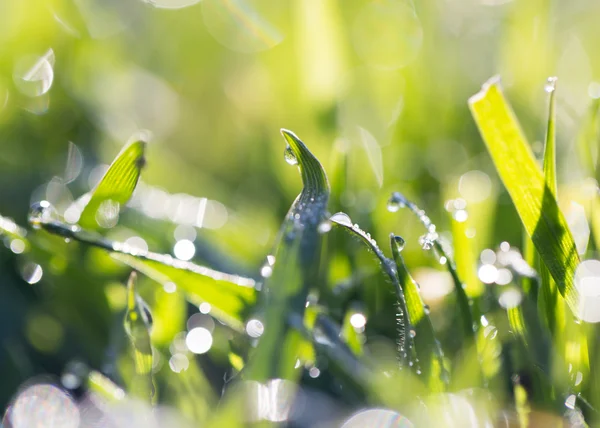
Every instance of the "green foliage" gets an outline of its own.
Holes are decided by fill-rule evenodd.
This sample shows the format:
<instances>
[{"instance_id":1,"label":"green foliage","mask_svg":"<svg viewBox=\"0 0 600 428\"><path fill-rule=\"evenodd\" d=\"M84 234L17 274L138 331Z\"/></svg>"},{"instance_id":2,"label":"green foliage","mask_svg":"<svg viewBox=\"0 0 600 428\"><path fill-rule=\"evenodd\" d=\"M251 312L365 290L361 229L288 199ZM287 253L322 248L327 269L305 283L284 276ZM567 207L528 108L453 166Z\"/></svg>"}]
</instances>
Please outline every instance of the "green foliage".
<instances>
[{"instance_id":1,"label":"green foliage","mask_svg":"<svg viewBox=\"0 0 600 428\"><path fill-rule=\"evenodd\" d=\"M578 302L577 291L573 283L574 273L579 261L573 238L553 193L534 159L533 155L514 114L504 97L498 79L492 79L486 83L480 92L469 100L469 105L498 172L511 197L526 230L535 245L537 250L558 286L560 292L572 309L576 309Z\"/></svg>"}]
</instances>

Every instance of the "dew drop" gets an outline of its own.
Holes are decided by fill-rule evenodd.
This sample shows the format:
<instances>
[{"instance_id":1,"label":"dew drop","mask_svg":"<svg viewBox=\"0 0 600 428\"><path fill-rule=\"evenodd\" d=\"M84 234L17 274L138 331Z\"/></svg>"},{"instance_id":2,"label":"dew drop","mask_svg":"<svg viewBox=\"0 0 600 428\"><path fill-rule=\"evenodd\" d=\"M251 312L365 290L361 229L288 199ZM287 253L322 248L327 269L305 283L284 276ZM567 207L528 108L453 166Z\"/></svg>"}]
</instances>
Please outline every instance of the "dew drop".
<instances>
[{"instance_id":1,"label":"dew drop","mask_svg":"<svg viewBox=\"0 0 600 428\"><path fill-rule=\"evenodd\" d=\"M353 227L351 219L347 214L342 212L337 212L339 213L334 214L330 217L330 221L338 224L344 226L352 228Z\"/></svg>"},{"instance_id":2,"label":"dew drop","mask_svg":"<svg viewBox=\"0 0 600 428\"><path fill-rule=\"evenodd\" d=\"M572 410L575 409L576 401L576 396L573 394L569 395L565 401L565 406L570 409Z\"/></svg>"},{"instance_id":3,"label":"dew drop","mask_svg":"<svg viewBox=\"0 0 600 428\"><path fill-rule=\"evenodd\" d=\"M273 272L273 270L272 266L267 263L268 264L263 265L260 271L260 273L263 278L267 278L271 276Z\"/></svg>"},{"instance_id":4,"label":"dew drop","mask_svg":"<svg viewBox=\"0 0 600 428\"><path fill-rule=\"evenodd\" d=\"M419 243L423 249L424 250L430 250L433 248L435 240L437 239L437 233L431 233L431 232L421 236L419 239Z\"/></svg>"},{"instance_id":5,"label":"dew drop","mask_svg":"<svg viewBox=\"0 0 600 428\"><path fill-rule=\"evenodd\" d=\"M430 313L430 307L428 305L424 304L423 306L424 312L425 314L429 315Z\"/></svg>"},{"instance_id":6,"label":"dew drop","mask_svg":"<svg viewBox=\"0 0 600 428\"><path fill-rule=\"evenodd\" d=\"M544 89L547 93L551 93L555 91L556 87L557 77L553 76L552 77L548 77L548 78L544 87Z\"/></svg>"},{"instance_id":7,"label":"dew drop","mask_svg":"<svg viewBox=\"0 0 600 428\"><path fill-rule=\"evenodd\" d=\"M55 208L48 201L42 200L31 205L28 217L29 222L34 229L40 229L42 225L56 218L57 214Z\"/></svg>"},{"instance_id":8,"label":"dew drop","mask_svg":"<svg viewBox=\"0 0 600 428\"><path fill-rule=\"evenodd\" d=\"M396 248L399 252L403 250L405 246L405 241L402 237L398 235L394 235L393 240L394 243Z\"/></svg>"},{"instance_id":9,"label":"dew drop","mask_svg":"<svg viewBox=\"0 0 600 428\"><path fill-rule=\"evenodd\" d=\"M298 160L292 149L289 145L287 145L284 151L284 158L286 162L290 165L296 165L298 164Z\"/></svg>"},{"instance_id":10,"label":"dew drop","mask_svg":"<svg viewBox=\"0 0 600 428\"><path fill-rule=\"evenodd\" d=\"M403 195L398 192L394 192L391 196L387 203L387 208L389 212L397 212L400 208L404 208L406 205L406 199Z\"/></svg>"},{"instance_id":11,"label":"dew drop","mask_svg":"<svg viewBox=\"0 0 600 428\"><path fill-rule=\"evenodd\" d=\"M416 336L416 330L414 329L410 329L409 331L409 335L412 339L413 338Z\"/></svg>"}]
</instances>

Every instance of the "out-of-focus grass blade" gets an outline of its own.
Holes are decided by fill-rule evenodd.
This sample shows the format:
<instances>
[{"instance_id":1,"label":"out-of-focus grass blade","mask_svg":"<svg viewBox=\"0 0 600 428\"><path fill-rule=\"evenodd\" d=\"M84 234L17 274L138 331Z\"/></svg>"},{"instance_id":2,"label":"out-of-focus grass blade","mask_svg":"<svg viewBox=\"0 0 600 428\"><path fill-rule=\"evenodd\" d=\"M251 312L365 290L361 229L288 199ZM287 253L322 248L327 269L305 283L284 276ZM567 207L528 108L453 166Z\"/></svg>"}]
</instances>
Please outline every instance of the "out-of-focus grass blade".
<instances>
[{"instance_id":1,"label":"out-of-focus grass blade","mask_svg":"<svg viewBox=\"0 0 600 428\"><path fill-rule=\"evenodd\" d=\"M89 390L97 393L108 400L113 401L123 400L126 396L124 390L113 382L108 378L99 372L91 370L87 377L87 386Z\"/></svg>"},{"instance_id":2,"label":"out-of-focus grass blade","mask_svg":"<svg viewBox=\"0 0 600 428\"><path fill-rule=\"evenodd\" d=\"M35 226L57 235L101 248L111 253L113 257L162 284L174 284L184 291L187 299L192 303L197 305L207 301L211 306L211 314L231 327L239 331L243 331L246 311L256 300L255 282L253 279L220 272L191 262L178 260L168 255L139 250L123 243L109 240L95 233L85 230L78 226L66 224L44 215L35 217ZM53 209L50 205L46 209Z\"/></svg>"},{"instance_id":3,"label":"out-of-focus grass blade","mask_svg":"<svg viewBox=\"0 0 600 428\"><path fill-rule=\"evenodd\" d=\"M136 273L132 272L128 280L127 287L127 303L124 321L124 328L129 338L133 348L134 354L134 363L136 375L133 380L131 390L132 395L152 402L155 398L155 391L152 373L153 358L152 353L152 347L150 337L150 330L152 326L152 319L149 309L145 303L135 291Z\"/></svg>"},{"instance_id":4,"label":"out-of-focus grass blade","mask_svg":"<svg viewBox=\"0 0 600 428\"><path fill-rule=\"evenodd\" d=\"M579 261L574 241L554 196L536 162L514 114L503 94L498 78L493 78L486 83L480 92L469 99L469 106L501 179L510 195L520 217L537 250L557 284L560 292L564 297L573 311L577 311L578 299L577 292L573 282L574 273Z\"/></svg>"},{"instance_id":5,"label":"out-of-focus grass blade","mask_svg":"<svg viewBox=\"0 0 600 428\"><path fill-rule=\"evenodd\" d=\"M349 216L343 212L339 212L330 217L330 221L340 227L357 237L372 251L380 262L382 270L391 281L394 286L397 298L397 304L398 316L397 320L398 340L398 349L400 361L405 364L412 356L411 354L414 350L412 344L412 339L410 334L411 328L411 323L403 290L398 279L394 262L385 256L373 238L366 232L361 229L357 224L353 224Z\"/></svg>"},{"instance_id":6,"label":"out-of-focus grass blade","mask_svg":"<svg viewBox=\"0 0 600 428\"><path fill-rule=\"evenodd\" d=\"M409 319L414 330L414 342L417 355L420 361L420 365L426 378L431 390L435 392L443 391L448 380L443 361L443 353L440 344L436 338L427 308L422 301L417 284L408 271L401 254L404 245L404 241L401 237L392 234L390 238L392 251L397 269L397 275L404 291Z\"/></svg>"},{"instance_id":7,"label":"out-of-focus grass blade","mask_svg":"<svg viewBox=\"0 0 600 428\"><path fill-rule=\"evenodd\" d=\"M145 162L144 155L146 142L141 139L135 139L124 147L95 188L74 204L85 204L81 212L78 222L81 226L90 229L97 229L99 225L96 218L98 211L102 204L108 201L113 204L118 204L122 206L129 200L137 184L141 170ZM86 198L90 200L85 203Z\"/></svg>"},{"instance_id":8,"label":"out-of-focus grass blade","mask_svg":"<svg viewBox=\"0 0 600 428\"><path fill-rule=\"evenodd\" d=\"M318 278L322 236L318 227L324 222L329 195L329 185L326 174L320 163L297 136L290 131L282 130L282 134L287 144L284 154L288 163L299 167L304 188L292 205L281 227L273 256L275 261L265 278L262 295L264 307L264 332L245 370L249 378L262 382L272 378L283 378L292 379L299 374L294 368L302 341L300 334L289 326L288 319L290 312L303 319L309 288L316 285Z\"/></svg>"}]
</instances>

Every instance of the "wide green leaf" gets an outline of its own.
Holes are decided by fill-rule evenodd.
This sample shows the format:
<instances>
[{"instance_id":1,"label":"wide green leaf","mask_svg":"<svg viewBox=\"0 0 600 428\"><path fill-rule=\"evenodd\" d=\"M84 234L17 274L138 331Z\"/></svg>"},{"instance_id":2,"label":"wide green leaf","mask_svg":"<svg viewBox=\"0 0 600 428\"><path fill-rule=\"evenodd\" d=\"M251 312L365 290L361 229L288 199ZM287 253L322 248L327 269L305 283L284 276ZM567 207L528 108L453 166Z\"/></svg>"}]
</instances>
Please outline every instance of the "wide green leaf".
<instances>
[{"instance_id":1,"label":"wide green leaf","mask_svg":"<svg viewBox=\"0 0 600 428\"><path fill-rule=\"evenodd\" d=\"M129 201L137 184L141 170L145 163L144 155L146 143L140 138L132 141L124 147L94 189L79 199L75 204L81 212L77 223L88 229L98 229L98 217L103 215L102 208L117 210Z\"/></svg>"},{"instance_id":2,"label":"wide green leaf","mask_svg":"<svg viewBox=\"0 0 600 428\"><path fill-rule=\"evenodd\" d=\"M479 93L470 98L469 106L497 170L515 206L527 233L531 238L537 250L558 286L559 290L571 308L575 312L578 302L577 291L573 282L574 273L579 261L574 241L564 217L559 208L555 198L536 162L515 115L503 94L499 80L495 77L485 84Z\"/></svg>"}]
</instances>

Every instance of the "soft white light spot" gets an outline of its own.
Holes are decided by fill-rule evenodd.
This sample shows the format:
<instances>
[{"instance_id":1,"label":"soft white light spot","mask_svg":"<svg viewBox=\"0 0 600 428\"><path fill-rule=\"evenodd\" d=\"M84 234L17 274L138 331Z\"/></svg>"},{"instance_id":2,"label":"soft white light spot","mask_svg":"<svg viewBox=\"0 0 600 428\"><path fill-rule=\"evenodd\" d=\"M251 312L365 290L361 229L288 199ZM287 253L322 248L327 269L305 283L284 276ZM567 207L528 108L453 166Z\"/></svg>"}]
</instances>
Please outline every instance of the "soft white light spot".
<instances>
[{"instance_id":1,"label":"soft white light spot","mask_svg":"<svg viewBox=\"0 0 600 428\"><path fill-rule=\"evenodd\" d=\"M175 283L171 282L168 282L163 285L163 288L166 293L173 293L176 291L177 287Z\"/></svg>"},{"instance_id":2,"label":"soft white light spot","mask_svg":"<svg viewBox=\"0 0 600 428\"><path fill-rule=\"evenodd\" d=\"M590 229L584 207L576 202L571 201L570 206L566 215L566 220L573 236L578 253L581 255L585 253L589 241L590 233Z\"/></svg>"},{"instance_id":3,"label":"soft white light spot","mask_svg":"<svg viewBox=\"0 0 600 428\"><path fill-rule=\"evenodd\" d=\"M22 267L21 272L23 279L30 284L35 284L41 280L43 275L43 271L40 265L32 262L28 262Z\"/></svg>"},{"instance_id":4,"label":"soft white light spot","mask_svg":"<svg viewBox=\"0 0 600 428\"><path fill-rule=\"evenodd\" d=\"M582 372L577 372L575 379L574 385L577 386L581 383L583 379L583 375Z\"/></svg>"},{"instance_id":5,"label":"soft white light spot","mask_svg":"<svg viewBox=\"0 0 600 428\"><path fill-rule=\"evenodd\" d=\"M482 202L490 196L492 188L492 184L488 175L482 171L474 170L463 174L459 180L458 190L461 195L467 202L474 203Z\"/></svg>"},{"instance_id":6,"label":"soft white light spot","mask_svg":"<svg viewBox=\"0 0 600 428\"><path fill-rule=\"evenodd\" d=\"M187 239L178 240L173 249L173 252L176 257L181 260L187 261L193 258L196 250L193 242Z\"/></svg>"},{"instance_id":7,"label":"soft white light spot","mask_svg":"<svg viewBox=\"0 0 600 428\"><path fill-rule=\"evenodd\" d=\"M413 424L401 414L391 410L375 408L377 409L369 409L361 411L351 417L343 424L341 428L354 428L377 427L402 428L412 428Z\"/></svg>"},{"instance_id":8,"label":"soft white light spot","mask_svg":"<svg viewBox=\"0 0 600 428\"><path fill-rule=\"evenodd\" d=\"M508 242L504 241L500 244L500 247L501 251L506 252L508 252L510 249L510 244Z\"/></svg>"},{"instance_id":9,"label":"soft white light spot","mask_svg":"<svg viewBox=\"0 0 600 428\"><path fill-rule=\"evenodd\" d=\"M16 85L20 92L29 97L36 97L44 94L48 92L52 85L54 77L54 73L53 69L55 58L53 50L49 49L42 57L35 57L32 56L21 59L17 64L15 68L14 79Z\"/></svg>"},{"instance_id":10,"label":"soft white light spot","mask_svg":"<svg viewBox=\"0 0 600 428\"><path fill-rule=\"evenodd\" d=\"M468 214L466 210L458 210L453 213L453 218L458 222L465 222L468 218Z\"/></svg>"},{"instance_id":11,"label":"soft white light spot","mask_svg":"<svg viewBox=\"0 0 600 428\"><path fill-rule=\"evenodd\" d=\"M199 305L199 311L204 314L208 314L211 310L211 306L209 303L205 302L204 302Z\"/></svg>"},{"instance_id":12,"label":"soft white light spot","mask_svg":"<svg viewBox=\"0 0 600 428\"><path fill-rule=\"evenodd\" d=\"M264 326L262 322L260 320L256 319L251 319L246 325L246 331L249 336L253 338L257 338L261 336L264 332Z\"/></svg>"},{"instance_id":13,"label":"soft white light spot","mask_svg":"<svg viewBox=\"0 0 600 428\"><path fill-rule=\"evenodd\" d=\"M513 277L511 271L505 268L503 268L498 270L498 273L497 278L495 282L500 285L506 285L510 283L512 281Z\"/></svg>"},{"instance_id":14,"label":"soft white light spot","mask_svg":"<svg viewBox=\"0 0 600 428\"><path fill-rule=\"evenodd\" d=\"M519 306L522 300L522 294L518 289L514 288L509 288L501 293L499 297L499 304L505 309L510 309Z\"/></svg>"},{"instance_id":15,"label":"soft white light spot","mask_svg":"<svg viewBox=\"0 0 600 428\"><path fill-rule=\"evenodd\" d=\"M574 279L576 287L579 293L578 316L584 321L592 323L600 322L600 261L596 260L585 260L579 264L576 270Z\"/></svg>"},{"instance_id":16,"label":"soft white light spot","mask_svg":"<svg viewBox=\"0 0 600 428\"><path fill-rule=\"evenodd\" d=\"M10 248L13 253L18 254L22 254L25 249L25 243L23 240L19 239L12 239L10 243Z\"/></svg>"},{"instance_id":17,"label":"soft white light spot","mask_svg":"<svg viewBox=\"0 0 600 428\"><path fill-rule=\"evenodd\" d=\"M192 226L188 225L181 224L176 227L173 234L176 240L181 240L186 239L192 241L196 239L197 235L196 228Z\"/></svg>"},{"instance_id":18,"label":"soft white light spot","mask_svg":"<svg viewBox=\"0 0 600 428\"><path fill-rule=\"evenodd\" d=\"M570 409L572 410L575 409L576 401L576 396L573 394L571 394L565 401L565 406Z\"/></svg>"},{"instance_id":19,"label":"soft white light spot","mask_svg":"<svg viewBox=\"0 0 600 428\"><path fill-rule=\"evenodd\" d=\"M311 367L309 371L309 376L312 378L316 378L320 376L320 370L316 367Z\"/></svg>"},{"instance_id":20,"label":"soft white light spot","mask_svg":"<svg viewBox=\"0 0 600 428\"><path fill-rule=\"evenodd\" d=\"M180 353L176 353L171 357L169 361L169 365L172 371L176 373L179 373L188 369L189 365L189 360L185 355Z\"/></svg>"},{"instance_id":21,"label":"soft white light spot","mask_svg":"<svg viewBox=\"0 0 600 428\"><path fill-rule=\"evenodd\" d=\"M483 314L480 318L480 322L483 327L487 327L489 325L489 321L487 319Z\"/></svg>"},{"instance_id":22,"label":"soft white light spot","mask_svg":"<svg viewBox=\"0 0 600 428\"><path fill-rule=\"evenodd\" d=\"M267 278L271 276L273 272L273 268L270 265L266 264L261 269L260 273L263 278Z\"/></svg>"},{"instance_id":23,"label":"soft white light spot","mask_svg":"<svg viewBox=\"0 0 600 428\"><path fill-rule=\"evenodd\" d=\"M11 425L15 428L32 428L36 427L55 428L78 428L80 420L79 410L73 400L64 392L55 386L48 384L37 384L29 387L20 393L11 408Z\"/></svg>"},{"instance_id":24,"label":"soft white light spot","mask_svg":"<svg viewBox=\"0 0 600 428\"><path fill-rule=\"evenodd\" d=\"M206 329L212 333L215 327L215 323L212 317L209 315L201 313L195 313L188 319L187 323L187 327L190 331L197 327L201 327Z\"/></svg>"},{"instance_id":25,"label":"soft white light spot","mask_svg":"<svg viewBox=\"0 0 600 428\"><path fill-rule=\"evenodd\" d=\"M478 276L480 280L484 283L489 284L496 282L498 275L498 269L494 265L488 264L484 264L479 267L478 272Z\"/></svg>"},{"instance_id":26,"label":"soft white light spot","mask_svg":"<svg viewBox=\"0 0 600 428\"><path fill-rule=\"evenodd\" d=\"M157 8L166 9L179 9L191 6L198 3L201 0L141 0Z\"/></svg>"},{"instance_id":27,"label":"soft white light spot","mask_svg":"<svg viewBox=\"0 0 600 428\"><path fill-rule=\"evenodd\" d=\"M588 94L592 99L596 99L600 98L600 83L596 82L591 82L588 87Z\"/></svg>"},{"instance_id":28,"label":"soft white light spot","mask_svg":"<svg viewBox=\"0 0 600 428\"><path fill-rule=\"evenodd\" d=\"M480 259L483 264L494 264L496 261L496 255L494 251L490 249L485 249L481 252L480 257Z\"/></svg>"},{"instance_id":29,"label":"soft white light spot","mask_svg":"<svg viewBox=\"0 0 600 428\"><path fill-rule=\"evenodd\" d=\"M147 252L148 250L148 246L145 240L142 238L138 236L134 236L129 238L125 241L125 244L129 246L131 248L138 250L142 252Z\"/></svg>"},{"instance_id":30,"label":"soft white light spot","mask_svg":"<svg viewBox=\"0 0 600 428\"><path fill-rule=\"evenodd\" d=\"M365 316L361 313L354 313L350 318L350 323L353 327L357 329L361 329L365 327L367 321Z\"/></svg>"},{"instance_id":31,"label":"soft white light spot","mask_svg":"<svg viewBox=\"0 0 600 428\"><path fill-rule=\"evenodd\" d=\"M187 346L190 351L196 354L203 354L209 351L212 345L213 341L212 335L209 330L202 327L196 327L189 331L187 335L185 340Z\"/></svg>"}]
</instances>

